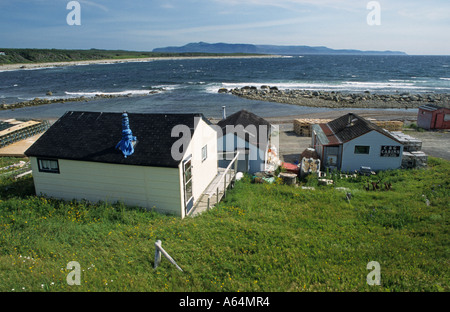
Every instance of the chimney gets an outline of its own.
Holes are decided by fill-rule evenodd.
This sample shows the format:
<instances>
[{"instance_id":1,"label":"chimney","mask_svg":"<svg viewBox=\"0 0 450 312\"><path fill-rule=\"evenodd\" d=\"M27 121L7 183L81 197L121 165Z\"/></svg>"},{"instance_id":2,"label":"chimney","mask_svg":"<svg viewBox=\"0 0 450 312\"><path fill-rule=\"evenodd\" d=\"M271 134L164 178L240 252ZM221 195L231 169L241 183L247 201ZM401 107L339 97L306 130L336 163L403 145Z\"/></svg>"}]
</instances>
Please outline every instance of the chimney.
<instances>
[{"instance_id":1,"label":"chimney","mask_svg":"<svg viewBox=\"0 0 450 312\"><path fill-rule=\"evenodd\" d=\"M348 118L347 125L345 126L349 127L354 125L355 118L353 114L354 113L350 113L348 114Z\"/></svg>"},{"instance_id":2,"label":"chimney","mask_svg":"<svg viewBox=\"0 0 450 312\"><path fill-rule=\"evenodd\" d=\"M129 122L128 115L125 111L122 115L122 138L120 142L116 145L116 149L119 148L122 152L125 158L126 158L134 153L134 146L136 142L136 137L132 135L132 132L129 126Z\"/></svg>"},{"instance_id":3,"label":"chimney","mask_svg":"<svg viewBox=\"0 0 450 312\"><path fill-rule=\"evenodd\" d=\"M222 118L225 119L226 119L226 106L222 106L223 111L223 115Z\"/></svg>"}]
</instances>

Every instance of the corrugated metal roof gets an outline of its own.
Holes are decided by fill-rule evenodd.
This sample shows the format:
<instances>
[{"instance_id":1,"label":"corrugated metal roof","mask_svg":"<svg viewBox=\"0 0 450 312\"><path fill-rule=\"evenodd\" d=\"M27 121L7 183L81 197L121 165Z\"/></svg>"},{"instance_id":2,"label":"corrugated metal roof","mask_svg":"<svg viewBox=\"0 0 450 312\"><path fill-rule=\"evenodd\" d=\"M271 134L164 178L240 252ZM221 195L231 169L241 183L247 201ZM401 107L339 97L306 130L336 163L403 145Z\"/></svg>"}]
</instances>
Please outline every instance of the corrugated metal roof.
<instances>
[{"instance_id":1,"label":"corrugated metal roof","mask_svg":"<svg viewBox=\"0 0 450 312\"><path fill-rule=\"evenodd\" d=\"M373 123L353 113L349 113L331 121L325 124L320 124L319 127L323 134L324 135L319 135L319 139L321 140L322 144L331 145L336 145L350 141L371 131L376 131L398 142L396 138L386 131L380 127ZM325 135L327 143L322 139ZM317 130L317 127L313 128Z\"/></svg>"}]
</instances>

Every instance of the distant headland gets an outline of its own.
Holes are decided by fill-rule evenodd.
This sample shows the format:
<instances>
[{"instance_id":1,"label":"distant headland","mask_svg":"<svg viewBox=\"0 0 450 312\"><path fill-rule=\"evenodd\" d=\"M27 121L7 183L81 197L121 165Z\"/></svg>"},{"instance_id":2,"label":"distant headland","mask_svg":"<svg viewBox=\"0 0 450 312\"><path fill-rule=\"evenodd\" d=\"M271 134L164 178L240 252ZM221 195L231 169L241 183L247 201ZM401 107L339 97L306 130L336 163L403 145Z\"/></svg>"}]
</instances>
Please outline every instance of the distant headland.
<instances>
[{"instance_id":1,"label":"distant headland","mask_svg":"<svg viewBox=\"0 0 450 312\"><path fill-rule=\"evenodd\" d=\"M263 54L288 55L306 55L317 54L324 55L328 54L337 55L408 55L404 52L398 51L366 51L351 49L333 49L322 46L289 45L285 46L281 45L265 45L243 44L215 43L197 42L199 43L190 43L180 47L172 46L153 49L153 52L164 53L240 53Z\"/></svg>"}]
</instances>

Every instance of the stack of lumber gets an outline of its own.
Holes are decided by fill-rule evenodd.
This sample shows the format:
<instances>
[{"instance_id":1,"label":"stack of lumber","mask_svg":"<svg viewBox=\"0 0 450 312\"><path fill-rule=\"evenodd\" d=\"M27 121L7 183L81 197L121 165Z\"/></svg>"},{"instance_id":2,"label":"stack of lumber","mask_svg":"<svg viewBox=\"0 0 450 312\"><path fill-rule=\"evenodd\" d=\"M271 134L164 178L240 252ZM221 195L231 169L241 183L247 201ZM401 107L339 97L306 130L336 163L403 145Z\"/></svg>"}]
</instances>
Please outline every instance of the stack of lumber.
<instances>
[{"instance_id":1,"label":"stack of lumber","mask_svg":"<svg viewBox=\"0 0 450 312\"><path fill-rule=\"evenodd\" d=\"M295 120L294 121L294 131L297 135L304 136L311 136L312 131L311 130L311 126L315 124L327 123L331 121L331 119L297 119Z\"/></svg>"},{"instance_id":2,"label":"stack of lumber","mask_svg":"<svg viewBox=\"0 0 450 312\"><path fill-rule=\"evenodd\" d=\"M386 130L391 131L401 131L403 127L404 123L403 121L382 121L369 118L366 119L373 123Z\"/></svg>"}]
</instances>

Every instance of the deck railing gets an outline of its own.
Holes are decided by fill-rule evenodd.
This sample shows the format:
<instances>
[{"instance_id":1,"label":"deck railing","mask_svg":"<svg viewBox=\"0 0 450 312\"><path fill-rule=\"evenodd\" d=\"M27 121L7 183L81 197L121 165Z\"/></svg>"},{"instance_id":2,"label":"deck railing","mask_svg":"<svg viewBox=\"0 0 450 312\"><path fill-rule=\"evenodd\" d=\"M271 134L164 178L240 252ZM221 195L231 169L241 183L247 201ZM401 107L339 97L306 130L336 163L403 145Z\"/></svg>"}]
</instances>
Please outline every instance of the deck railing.
<instances>
[{"instance_id":1,"label":"deck railing","mask_svg":"<svg viewBox=\"0 0 450 312\"><path fill-rule=\"evenodd\" d=\"M237 169L237 160L240 154L238 151L235 156L223 173L223 175L215 185L212 189L213 189L213 192L209 194L207 201L207 208L209 211L210 207L211 199L215 194L216 198L216 204L219 203L220 187L222 184L223 186L223 197L226 197L226 192L228 185L227 186L227 181L231 183L236 177ZM227 178L227 174L228 176L228 181Z\"/></svg>"}]
</instances>

